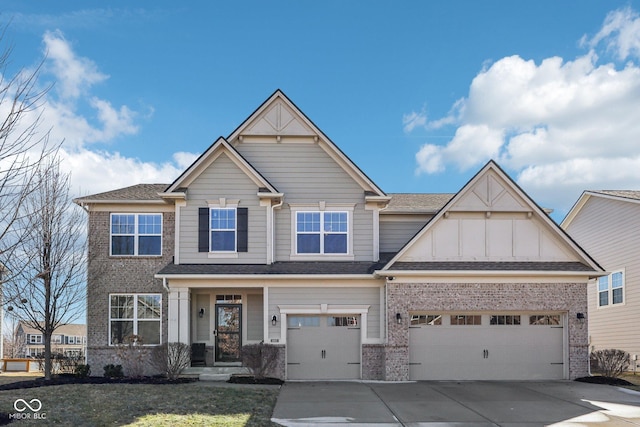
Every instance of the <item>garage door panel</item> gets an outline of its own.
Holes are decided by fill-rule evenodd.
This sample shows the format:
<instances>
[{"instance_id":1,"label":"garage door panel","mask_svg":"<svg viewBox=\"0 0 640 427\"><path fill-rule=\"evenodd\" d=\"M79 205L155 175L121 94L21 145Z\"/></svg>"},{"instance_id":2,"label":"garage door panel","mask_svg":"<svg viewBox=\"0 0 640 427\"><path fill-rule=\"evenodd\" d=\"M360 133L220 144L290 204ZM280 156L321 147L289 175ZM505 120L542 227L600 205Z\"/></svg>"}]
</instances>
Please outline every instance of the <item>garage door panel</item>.
<instances>
[{"instance_id":1,"label":"garage door panel","mask_svg":"<svg viewBox=\"0 0 640 427\"><path fill-rule=\"evenodd\" d=\"M564 375L564 336L562 326L529 324L528 316L522 315L522 324L490 324L489 320L491 316L484 314L481 325L450 325L448 320L438 325L427 325L411 326L409 330L409 340L410 380L463 380L528 379L562 379Z\"/></svg>"},{"instance_id":2,"label":"garage door panel","mask_svg":"<svg viewBox=\"0 0 640 427\"><path fill-rule=\"evenodd\" d=\"M360 336L359 317L355 316L340 317L326 316L296 316L302 320L300 324L288 328L287 349L287 379L360 379ZM345 319L349 320L349 326L344 323Z\"/></svg>"}]
</instances>

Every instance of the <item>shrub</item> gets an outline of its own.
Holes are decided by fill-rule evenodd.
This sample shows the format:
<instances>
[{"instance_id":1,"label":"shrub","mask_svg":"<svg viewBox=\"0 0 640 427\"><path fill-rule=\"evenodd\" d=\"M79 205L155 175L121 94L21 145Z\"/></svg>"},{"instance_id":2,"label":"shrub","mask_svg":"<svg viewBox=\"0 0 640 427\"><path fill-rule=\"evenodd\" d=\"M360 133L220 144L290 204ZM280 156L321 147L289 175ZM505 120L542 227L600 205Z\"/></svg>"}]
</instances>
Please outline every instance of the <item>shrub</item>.
<instances>
[{"instance_id":1,"label":"shrub","mask_svg":"<svg viewBox=\"0 0 640 427\"><path fill-rule=\"evenodd\" d=\"M83 378L89 377L91 372L90 365L86 364L78 364L75 368L74 374L78 377Z\"/></svg>"},{"instance_id":2,"label":"shrub","mask_svg":"<svg viewBox=\"0 0 640 427\"><path fill-rule=\"evenodd\" d=\"M630 362L630 357L628 353L622 350L616 349L607 349L603 350L593 351L590 355L591 370L597 372L606 377L616 378L626 371Z\"/></svg>"},{"instance_id":3,"label":"shrub","mask_svg":"<svg viewBox=\"0 0 640 427\"><path fill-rule=\"evenodd\" d=\"M116 353L121 362L128 377L137 378L142 377L144 373L145 363L148 358L148 350L143 346L143 342L141 337L137 335L131 335L125 338L124 343L117 346Z\"/></svg>"},{"instance_id":4,"label":"shrub","mask_svg":"<svg viewBox=\"0 0 640 427\"><path fill-rule=\"evenodd\" d=\"M190 365L191 357L191 350L189 345L179 342L172 342L170 343L157 346L151 351L150 363L154 368L166 375L168 379L172 380L177 379L182 372Z\"/></svg>"},{"instance_id":5,"label":"shrub","mask_svg":"<svg viewBox=\"0 0 640 427\"><path fill-rule=\"evenodd\" d=\"M121 378L124 376L123 372L122 365L119 365L109 364L104 366L104 377L111 378Z\"/></svg>"},{"instance_id":6,"label":"shrub","mask_svg":"<svg viewBox=\"0 0 640 427\"><path fill-rule=\"evenodd\" d=\"M266 377L266 375L273 371L277 364L278 358L279 348L275 346L265 344L261 342L262 343L246 345L242 347L241 354L243 363L258 380Z\"/></svg>"}]
</instances>

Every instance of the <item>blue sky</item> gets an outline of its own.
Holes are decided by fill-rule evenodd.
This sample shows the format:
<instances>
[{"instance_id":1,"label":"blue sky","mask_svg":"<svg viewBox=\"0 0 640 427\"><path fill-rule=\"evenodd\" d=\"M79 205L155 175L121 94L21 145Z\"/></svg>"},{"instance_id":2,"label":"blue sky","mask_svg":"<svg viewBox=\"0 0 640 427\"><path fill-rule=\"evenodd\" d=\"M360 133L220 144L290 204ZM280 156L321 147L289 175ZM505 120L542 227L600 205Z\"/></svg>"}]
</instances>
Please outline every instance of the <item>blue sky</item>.
<instances>
[{"instance_id":1,"label":"blue sky","mask_svg":"<svg viewBox=\"0 0 640 427\"><path fill-rule=\"evenodd\" d=\"M21 1L5 0L0 11L0 22L10 24L4 40L14 46L8 75L22 67L33 67L46 55L40 85L56 82L44 101L44 124L63 145L66 169L73 170L74 192L88 195L141 182L170 182L219 136L227 136L276 89L282 89L298 107L386 192L456 192L492 157L542 206L555 209L554 218L559 222L584 189L640 189L640 2L583 0L514 2L496 1L254 1L221 2L207 1Z\"/></svg>"}]
</instances>

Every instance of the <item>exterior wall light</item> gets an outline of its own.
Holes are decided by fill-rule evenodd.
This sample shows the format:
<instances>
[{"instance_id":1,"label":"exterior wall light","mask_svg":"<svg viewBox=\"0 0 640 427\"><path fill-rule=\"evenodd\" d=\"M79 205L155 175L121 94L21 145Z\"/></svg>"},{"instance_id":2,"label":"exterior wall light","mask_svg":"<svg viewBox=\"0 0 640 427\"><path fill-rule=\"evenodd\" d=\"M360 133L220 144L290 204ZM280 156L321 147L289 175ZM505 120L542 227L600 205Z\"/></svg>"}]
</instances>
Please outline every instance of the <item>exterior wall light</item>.
<instances>
[{"instance_id":1,"label":"exterior wall light","mask_svg":"<svg viewBox=\"0 0 640 427\"><path fill-rule=\"evenodd\" d=\"M274 326L276 326L277 322L277 316L275 315L273 315L271 319L271 324Z\"/></svg>"},{"instance_id":2,"label":"exterior wall light","mask_svg":"<svg viewBox=\"0 0 640 427\"><path fill-rule=\"evenodd\" d=\"M401 324L402 322L402 318L400 313L396 313L396 319L398 324Z\"/></svg>"},{"instance_id":3,"label":"exterior wall light","mask_svg":"<svg viewBox=\"0 0 640 427\"><path fill-rule=\"evenodd\" d=\"M200 308L199 312L198 314L200 318L204 318L203 317L205 313L205 309L204 308Z\"/></svg>"},{"instance_id":4,"label":"exterior wall light","mask_svg":"<svg viewBox=\"0 0 640 427\"><path fill-rule=\"evenodd\" d=\"M580 312L578 312L577 315L577 319L584 319L585 317L584 313Z\"/></svg>"}]
</instances>

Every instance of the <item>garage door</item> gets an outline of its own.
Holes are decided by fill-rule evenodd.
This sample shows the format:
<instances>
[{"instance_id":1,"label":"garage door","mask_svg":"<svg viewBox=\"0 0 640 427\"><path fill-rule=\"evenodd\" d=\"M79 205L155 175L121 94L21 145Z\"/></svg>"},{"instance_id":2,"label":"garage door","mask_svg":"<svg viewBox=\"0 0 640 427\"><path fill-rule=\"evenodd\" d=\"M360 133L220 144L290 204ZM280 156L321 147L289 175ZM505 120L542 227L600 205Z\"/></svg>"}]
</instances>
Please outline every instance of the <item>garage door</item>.
<instances>
[{"instance_id":1,"label":"garage door","mask_svg":"<svg viewBox=\"0 0 640 427\"><path fill-rule=\"evenodd\" d=\"M532 379L564 379L563 315L551 313L529 314L502 314L416 313L411 315L409 335L410 380L509 380Z\"/></svg>"},{"instance_id":2,"label":"garage door","mask_svg":"<svg viewBox=\"0 0 640 427\"><path fill-rule=\"evenodd\" d=\"M360 316L310 316L290 315L287 319L288 330L287 343L287 379L360 379Z\"/></svg>"}]
</instances>

